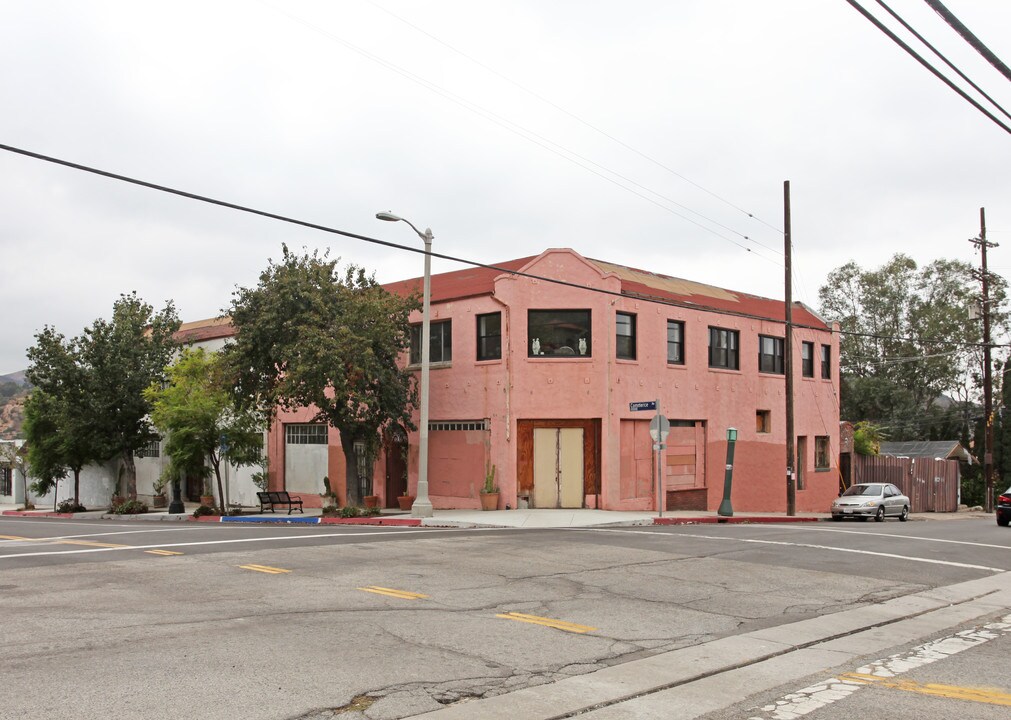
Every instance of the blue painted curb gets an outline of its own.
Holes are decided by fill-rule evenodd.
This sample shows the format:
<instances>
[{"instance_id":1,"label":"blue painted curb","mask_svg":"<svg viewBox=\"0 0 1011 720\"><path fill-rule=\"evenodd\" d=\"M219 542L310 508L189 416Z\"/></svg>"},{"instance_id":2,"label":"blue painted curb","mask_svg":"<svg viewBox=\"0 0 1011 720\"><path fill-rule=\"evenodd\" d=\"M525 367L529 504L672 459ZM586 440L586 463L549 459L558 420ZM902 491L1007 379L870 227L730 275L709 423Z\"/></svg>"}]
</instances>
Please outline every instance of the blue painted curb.
<instances>
[{"instance_id":1,"label":"blue painted curb","mask_svg":"<svg viewBox=\"0 0 1011 720\"><path fill-rule=\"evenodd\" d=\"M262 517L224 516L219 520L223 523L265 523L288 524L319 524L320 517L284 517L272 518Z\"/></svg>"}]
</instances>

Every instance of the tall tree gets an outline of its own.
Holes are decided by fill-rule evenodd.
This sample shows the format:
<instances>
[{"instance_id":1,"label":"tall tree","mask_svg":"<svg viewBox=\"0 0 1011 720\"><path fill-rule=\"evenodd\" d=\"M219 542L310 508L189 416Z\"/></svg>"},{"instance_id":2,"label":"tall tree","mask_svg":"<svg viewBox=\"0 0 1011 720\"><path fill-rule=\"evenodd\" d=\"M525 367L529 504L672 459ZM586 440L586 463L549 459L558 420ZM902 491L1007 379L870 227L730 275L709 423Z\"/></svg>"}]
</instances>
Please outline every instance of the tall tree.
<instances>
[{"instance_id":1,"label":"tall tree","mask_svg":"<svg viewBox=\"0 0 1011 720\"><path fill-rule=\"evenodd\" d=\"M401 423L412 430L411 411L416 402L415 377L400 366L397 361L409 345L409 313L420 305L416 297L405 298L389 293L361 268L350 264L342 273L327 254L294 255L283 245L281 262L270 261L256 288L240 288L235 292L229 313L237 330L236 341L224 351L236 376L240 394L273 413L278 409L313 408L318 419L337 429L346 460L347 496L349 504L361 504L357 475L358 441L364 444L363 463L371 474L381 428L390 423Z\"/></svg>"},{"instance_id":2,"label":"tall tree","mask_svg":"<svg viewBox=\"0 0 1011 720\"><path fill-rule=\"evenodd\" d=\"M819 292L822 315L841 324L841 416L853 420L871 420L883 426L884 435L892 439L926 439L937 433L954 433L969 420L969 405L978 395L982 379L981 325L968 319L968 309L979 302L979 287L967 262L939 259L921 268L909 256L898 254L877 270L865 270L853 261L833 271ZM1006 285L999 279L992 284L991 320L998 332L1007 332L1009 318L1004 308ZM946 394L956 399L962 410L937 406L936 401Z\"/></svg>"},{"instance_id":3,"label":"tall tree","mask_svg":"<svg viewBox=\"0 0 1011 720\"><path fill-rule=\"evenodd\" d=\"M105 458L119 457L128 497L136 499L136 470L134 453L158 437L150 421L151 406L143 393L150 385L164 381L166 367L178 345L172 338L180 323L173 302L157 313L134 293L122 296L114 303L112 320L99 319L86 328L80 340L82 362L89 371L87 412L99 438L101 454Z\"/></svg>"},{"instance_id":4,"label":"tall tree","mask_svg":"<svg viewBox=\"0 0 1011 720\"><path fill-rule=\"evenodd\" d=\"M151 417L156 427L167 436L166 450L174 467L199 472L206 469L214 473L217 483L219 508L224 514L225 504L220 465L224 461L235 466L258 464L262 456L264 417L255 407L235 408L233 387L224 370L221 356L198 349L185 349L167 369L167 383L150 385L143 394L152 407Z\"/></svg>"},{"instance_id":5,"label":"tall tree","mask_svg":"<svg viewBox=\"0 0 1011 720\"><path fill-rule=\"evenodd\" d=\"M68 340L53 328L47 327L36 335L36 344L28 350L29 366L26 376L35 388L25 403L25 421L23 429L29 449L28 458L37 491L42 495L50 491L68 472L72 472L74 480L73 498L76 505L80 502L80 471L89 463L102 458L94 425L88 411L89 370L83 365L78 340Z\"/></svg>"}]
</instances>

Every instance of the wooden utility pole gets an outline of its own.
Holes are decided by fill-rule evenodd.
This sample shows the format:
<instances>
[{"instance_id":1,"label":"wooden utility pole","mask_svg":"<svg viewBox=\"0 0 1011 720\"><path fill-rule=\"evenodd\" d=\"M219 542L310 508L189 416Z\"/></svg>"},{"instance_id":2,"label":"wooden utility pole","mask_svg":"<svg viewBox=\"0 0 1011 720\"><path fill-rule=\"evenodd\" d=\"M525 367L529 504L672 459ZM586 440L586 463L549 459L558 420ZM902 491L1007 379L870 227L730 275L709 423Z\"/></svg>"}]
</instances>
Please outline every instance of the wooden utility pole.
<instances>
[{"instance_id":1,"label":"wooden utility pole","mask_svg":"<svg viewBox=\"0 0 1011 720\"><path fill-rule=\"evenodd\" d=\"M983 345L984 365L983 370L985 430L983 461L985 488L984 508L986 512L993 512L994 479L993 474L993 456L994 440L992 394L992 374L989 281L987 266L987 247L997 247L997 243L989 243L986 238L985 208L980 208L980 236L969 240L981 250L981 269L978 275L982 286L982 303Z\"/></svg>"},{"instance_id":2,"label":"wooden utility pole","mask_svg":"<svg viewBox=\"0 0 1011 720\"><path fill-rule=\"evenodd\" d=\"M796 515L795 456L794 402L793 381L793 358L792 289L792 241L790 191L790 181L784 181L784 221L785 295L785 329L784 352L785 387L786 442L787 508L787 516Z\"/></svg>"}]
</instances>

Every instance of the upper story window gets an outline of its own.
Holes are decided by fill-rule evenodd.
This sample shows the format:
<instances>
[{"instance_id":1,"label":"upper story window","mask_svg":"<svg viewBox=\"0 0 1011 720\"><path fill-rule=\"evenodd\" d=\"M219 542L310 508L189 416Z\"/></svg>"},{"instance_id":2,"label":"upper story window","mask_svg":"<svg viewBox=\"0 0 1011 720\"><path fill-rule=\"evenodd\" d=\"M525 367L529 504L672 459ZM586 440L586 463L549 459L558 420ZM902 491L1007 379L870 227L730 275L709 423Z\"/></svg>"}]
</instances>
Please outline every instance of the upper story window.
<instances>
[{"instance_id":1,"label":"upper story window","mask_svg":"<svg viewBox=\"0 0 1011 720\"><path fill-rule=\"evenodd\" d=\"M430 363L449 363L452 359L452 327L450 319L436 322L430 322ZM422 362L421 342L422 324L411 325L410 364L414 365Z\"/></svg>"},{"instance_id":2,"label":"upper story window","mask_svg":"<svg viewBox=\"0 0 1011 720\"><path fill-rule=\"evenodd\" d=\"M826 470L830 468L830 438L827 436L816 436L815 441L815 468L819 470Z\"/></svg>"},{"instance_id":3,"label":"upper story window","mask_svg":"<svg viewBox=\"0 0 1011 720\"><path fill-rule=\"evenodd\" d=\"M134 455L138 458L156 458L160 457L160 439L155 439L146 444L144 447L135 450Z\"/></svg>"},{"instance_id":4,"label":"upper story window","mask_svg":"<svg viewBox=\"0 0 1011 720\"><path fill-rule=\"evenodd\" d=\"M618 312L616 316L616 357L620 359L627 359L632 360L636 359L636 315L630 313Z\"/></svg>"},{"instance_id":5,"label":"upper story window","mask_svg":"<svg viewBox=\"0 0 1011 720\"><path fill-rule=\"evenodd\" d=\"M285 435L286 443L291 444L317 444L324 445L328 444L328 426L323 423L294 423L285 425Z\"/></svg>"},{"instance_id":6,"label":"upper story window","mask_svg":"<svg viewBox=\"0 0 1011 720\"><path fill-rule=\"evenodd\" d=\"M713 327L709 327L709 367L739 370L739 331Z\"/></svg>"},{"instance_id":7,"label":"upper story window","mask_svg":"<svg viewBox=\"0 0 1011 720\"><path fill-rule=\"evenodd\" d=\"M824 379L831 379L831 346L827 345L821 345L821 377Z\"/></svg>"},{"instance_id":8,"label":"upper story window","mask_svg":"<svg viewBox=\"0 0 1011 720\"><path fill-rule=\"evenodd\" d=\"M529 357L590 357L592 352L591 331L591 310L528 310L528 340L527 344Z\"/></svg>"},{"instance_id":9,"label":"upper story window","mask_svg":"<svg viewBox=\"0 0 1011 720\"><path fill-rule=\"evenodd\" d=\"M759 335L759 372L784 374L784 339L771 336Z\"/></svg>"},{"instance_id":10,"label":"upper story window","mask_svg":"<svg viewBox=\"0 0 1011 720\"><path fill-rule=\"evenodd\" d=\"M802 376L807 377L814 378L814 360L813 356L814 352L814 343L810 342L802 342Z\"/></svg>"},{"instance_id":11,"label":"upper story window","mask_svg":"<svg viewBox=\"0 0 1011 720\"><path fill-rule=\"evenodd\" d=\"M685 364L685 324L681 321L667 320L667 360L668 364Z\"/></svg>"},{"instance_id":12,"label":"upper story window","mask_svg":"<svg viewBox=\"0 0 1011 720\"><path fill-rule=\"evenodd\" d=\"M501 312L477 315L477 361L501 359Z\"/></svg>"}]
</instances>

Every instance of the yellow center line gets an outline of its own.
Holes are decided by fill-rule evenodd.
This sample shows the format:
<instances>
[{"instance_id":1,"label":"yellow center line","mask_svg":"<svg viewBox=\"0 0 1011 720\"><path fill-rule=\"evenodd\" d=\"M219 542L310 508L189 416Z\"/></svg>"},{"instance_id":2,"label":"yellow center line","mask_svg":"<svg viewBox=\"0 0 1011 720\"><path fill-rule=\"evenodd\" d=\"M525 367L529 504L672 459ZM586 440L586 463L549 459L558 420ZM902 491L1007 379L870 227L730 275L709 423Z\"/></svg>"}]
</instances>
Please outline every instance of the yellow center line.
<instances>
[{"instance_id":1,"label":"yellow center line","mask_svg":"<svg viewBox=\"0 0 1011 720\"><path fill-rule=\"evenodd\" d=\"M279 574L290 573L291 570L253 564L239 565L240 568L260 572L271 574Z\"/></svg>"},{"instance_id":2,"label":"yellow center line","mask_svg":"<svg viewBox=\"0 0 1011 720\"><path fill-rule=\"evenodd\" d=\"M595 631L597 628L554 619L513 612L502 614L497 614L496 617L546 626L569 632L584 633Z\"/></svg>"},{"instance_id":3,"label":"yellow center line","mask_svg":"<svg viewBox=\"0 0 1011 720\"><path fill-rule=\"evenodd\" d=\"M8 540L21 541L25 541L32 540L32 538L28 538L24 537L8 535L0 535L0 539Z\"/></svg>"},{"instance_id":4,"label":"yellow center line","mask_svg":"<svg viewBox=\"0 0 1011 720\"><path fill-rule=\"evenodd\" d=\"M974 688L954 686L939 684L923 684L915 681L881 677L858 673L846 673L839 676L840 680L849 681L920 694L1001 706L1011 706L1011 695L995 688Z\"/></svg>"},{"instance_id":5,"label":"yellow center line","mask_svg":"<svg viewBox=\"0 0 1011 720\"><path fill-rule=\"evenodd\" d=\"M88 546L93 547L116 548L125 548L131 546L120 544L115 544L78 540L61 540L56 543L59 544L64 544Z\"/></svg>"},{"instance_id":6,"label":"yellow center line","mask_svg":"<svg viewBox=\"0 0 1011 720\"><path fill-rule=\"evenodd\" d=\"M164 550L159 550L147 550L143 552L163 556L176 556L184 554L179 552Z\"/></svg>"},{"instance_id":7,"label":"yellow center line","mask_svg":"<svg viewBox=\"0 0 1011 720\"><path fill-rule=\"evenodd\" d=\"M378 594L397 598L410 600L425 599L429 597L428 595L406 591L375 586L358 587L357 590Z\"/></svg>"}]
</instances>

